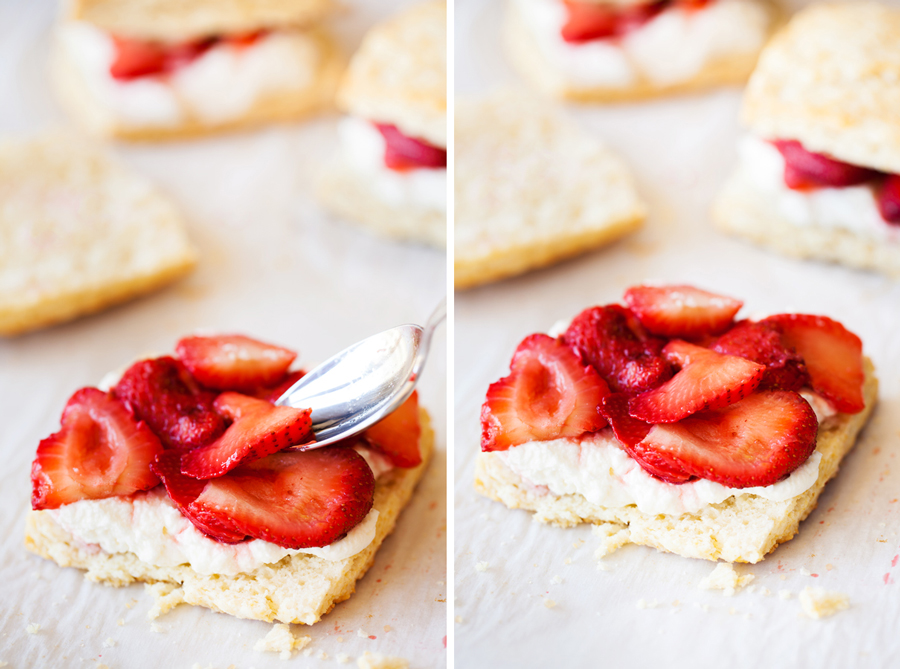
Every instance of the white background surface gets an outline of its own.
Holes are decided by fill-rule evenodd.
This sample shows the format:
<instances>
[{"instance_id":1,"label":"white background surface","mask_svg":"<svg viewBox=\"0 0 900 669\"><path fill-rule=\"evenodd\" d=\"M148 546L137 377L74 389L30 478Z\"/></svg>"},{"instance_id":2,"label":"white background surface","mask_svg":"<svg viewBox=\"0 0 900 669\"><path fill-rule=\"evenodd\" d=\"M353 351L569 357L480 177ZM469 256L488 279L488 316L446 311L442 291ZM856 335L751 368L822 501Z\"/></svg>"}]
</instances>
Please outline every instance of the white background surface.
<instances>
[{"instance_id":1,"label":"white background surface","mask_svg":"<svg viewBox=\"0 0 900 669\"><path fill-rule=\"evenodd\" d=\"M338 652L356 658L366 650L409 657L412 667L439 667L445 665L446 603L446 448L446 329L440 329L420 386L421 403L431 411L438 435L438 451L417 492L354 595L314 627L292 626L295 633L312 635L313 657L297 656L289 663L251 649L272 627L267 623L243 620L184 605L156 621L167 631L153 634L145 615L152 602L140 585L117 589L86 582L78 570L62 569L23 550L23 519L30 502L29 467L39 440L58 429L59 415L69 395L146 351L170 351L179 337L195 329L244 333L299 350L299 361L308 368L365 336L405 322L423 322L445 291L445 261L443 252L383 241L322 213L312 198L310 183L317 170L337 149L334 116L313 121L207 140L155 146L115 146L122 161L154 180L181 206L201 259L195 274L161 292L92 317L0 343L0 529L0 659L16 669L36 667L189 668L198 663L203 667L335 666ZM28 133L64 120L54 103L44 75L45 54L56 3L0 0L0 134ZM348 50L354 48L366 28L407 1L366 2L358 0L334 23ZM36 636L25 633L30 622L42 625ZM111 637L117 644L110 649L102 644ZM376 639L359 638L360 628ZM328 660L315 659L324 650Z\"/></svg>"},{"instance_id":2,"label":"white background surface","mask_svg":"<svg viewBox=\"0 0 900 669\"><path fill-rule=\"evenodd\" d=\"M900 282L840 267L779 257L714 231L707 214L710 202L735 163L740 92L732 89L644 104L567 108L587 131L605 139L630 165L651 213L642 231L618 243L549 269L456 295L455 350L455 642L458 667L900 667L900 462L896 459L900 430ZM743 591L731 598L697 588L714 564L629 545L604 560L609 570L599 571L592 556L600 541L587 526L565 530L532 522L529 514L476 495L472 486L474 460L479 444L479 410L488 385L507 373L510 356L520 340L592 305L618 301L627 287L649 279L692 284L745 300L744 314L794 310L832 316L860 335L881 379L880 403L869 425L795 538L757 565L736 567L773 595ZM497 42L500 2L456 1L457 94L478 94L517 79L504 61ZM819 622L802 616L797 594L808 585L848 593L851 609ZM779 600L778 590L792 591L791 600ZM480 561L490 565L483 573L474 568ZM656 607L638 609L641 600Z\"/></svg>"}]
</instances>

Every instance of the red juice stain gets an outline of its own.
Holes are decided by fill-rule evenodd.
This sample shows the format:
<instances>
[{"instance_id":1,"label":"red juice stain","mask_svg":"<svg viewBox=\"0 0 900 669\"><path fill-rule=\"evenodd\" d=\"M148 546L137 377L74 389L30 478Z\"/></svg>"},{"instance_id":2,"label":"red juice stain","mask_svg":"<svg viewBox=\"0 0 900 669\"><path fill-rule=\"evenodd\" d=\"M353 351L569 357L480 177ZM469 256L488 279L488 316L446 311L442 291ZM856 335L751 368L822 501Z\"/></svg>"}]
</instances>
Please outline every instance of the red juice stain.
<instances>
[{"instance_id":1,"label":"red juice stain","mask_svg":"<svg viewBox=\"0 0 900 669\"><path fill-rule=\"evenodd\" d=\"M374 635L369 635L368 639L374 640L378 638Z\"/></svg>"},{"instance_id":2,"label":"red juice stain","mask_svg":"<svg viewBox=\"0 0 900 669\"><path fill-rule=\"evenodd\" d=\"M900 559L900 554L893 556L891 563L891 567L896 567L897 563L898 563L898 559Z\"/></svg>"},{"instance_id":3,"label":"red juice stain","mask_svg":"<svg viewBox=\"0 0 900 669\"><path fill-rule=\"evenodd\" d=\"M447 638L446 634L443 638L443 646L446 650L447 644Z\"/></svg>"},{"instance_id":4,"label":"red juice stain","mask_svg":"<svg viewBox=\"0 0 900 669\"><path fill-rule=\"evenodd\" d=\"M893 583L893 581L890 577L890 573L886 573L883 578L885 586Z\"/></svg>"},{"instance_id":5,"label":"red juice stain","mask_svg":"<svg viewBox=\"0 0 900 669\"><path fill-rule=\"evenodd\" d=\"M813 573L812 572L811 577L818 577L819 575L815 573Z\"/></svg>"}]
</instances>

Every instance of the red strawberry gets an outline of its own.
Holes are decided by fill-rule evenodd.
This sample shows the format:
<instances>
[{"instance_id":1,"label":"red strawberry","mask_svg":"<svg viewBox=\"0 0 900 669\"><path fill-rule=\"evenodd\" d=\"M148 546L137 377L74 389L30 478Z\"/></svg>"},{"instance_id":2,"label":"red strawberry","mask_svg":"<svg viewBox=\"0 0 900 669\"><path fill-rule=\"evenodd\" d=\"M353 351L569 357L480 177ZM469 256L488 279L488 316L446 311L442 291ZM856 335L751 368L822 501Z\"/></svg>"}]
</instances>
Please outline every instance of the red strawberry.
<instances>
[{"instance_id":1,"label":"red strawberry","mask_svg":"<svg viewBox=\"0 0 900 669\"><path fill-rule=\"evenodd\" d=\"M397 409L386 417L365 431L362 435L373 449L386 455L396 467L408 468L418 466L422 461L419 449L419 442L421 431L417 394L414 390L412 395Z\"/></svg>"},{"instance_id":2,"label":"red strawberry","mask_svg":"<svg viewBox=\"0 0 900 669\"><path fill-rule=\"evenodd\" d=\"M288 390L305 375L305 371L296 371L287 373L282 381L273 386L264 387L258 388L254 391L253 396L274 403Z\"/></svg>"},{"instance_id":3,"label":"red strawberry","mask_svg":"<svg viewBox=\"0 0 900 669\"><path fill-rule=\"evenodd\" d=\"M785 161L784 179L787 186L793 189L804 189L822 187L841 187L857 185L875 178L880 174L876 171L840 161L822 154L807 151L797 140L776 140L772 142L782 155Z\"/></svg>"},{"instance_id":4,"label":"red strawberry","mask_svg":"<svg viewBox=\"0 0 900 669\"><path fill-rule=\"evenodd\" d=\"M490 385L481 415L483 451L506 450L510 447L533 440L546 440L564 437L575 437L601 428L607 423L599 411L600 402L609 392L609 388L593 368L582 364L574 350L544 334L536 334L528 337L520 343L511 361L511 374Z\"/></svg>"},{"instance_id":5,"label":"red strawberry","mask_svg":"<svg viewBox=\"0 0 900 669\"><path fill-rule=\"evenodd\" d=\"M425 141L407 136L393 125L376 123L375 125L385 140L386 146L384 159L386 167L396 170L403 170L421 168L442 168L447 166L447 154L446 150L432 145Z\"/></svg>"},{"instance_id":6,"label":"red strawberry","mask_svg":"<svg viewBox=\"0 0 900 669\"><path fill-rule=\"evenodd\" d=\"M803 360L797 352L784 344L780 328L775 322L753 322L744 319L712 343L711 349L722 354L740 356L766 366L765 374L757 389L761 390L790 390L797 391L809 384L809 374Z\"/></svg>"},{"instance_id":7,"label":"red strawberry","mask_svg":"<svg viewBox=\"0 0 900 669\"><path fill-rule=\"evenodd\" d=\"M239 467L221 477L208 481L200 494L189 506L190 512L204 519L213 518L226 522L238 532L293 549L328 545L343 536L366 516L373 506L375 483L374 476L366 461L349 446L330 446L314 450L281 452Z\"/></svg>"},{"instance_id":8,"label":"red strawberry","mask_svg":"<svg viewBox=\"0 0 900 669\"><path fill-rule=\"evenodd\" d=\"M169 357L138 361L128 369L113 389L113 394L126 403L138 418L145 421L166 447L181 450L187 450L207 444L221 435L226 427L225 419L212 408L216 393L202 389L181 362Z\"/></svg>"},{"instance_id":9,"label":"red strawberry","mask_svg":"<svg viewBox=\"0 0 900 669\"><path fill-rule=\"evenodd\" d=\"M150 463L163 450L159 440L144 423L138 421L119 400L95 388L83 388L71 396L62 414L60 430L40 442L32 468L32 509L51 509L84 499L98 499L129 494L154 487L159 481L149 468Z\"/></svg>"},{"instance_id":10,"label":"red strawberry","mask_svg":"<svg viewBox=\"0 0 900 669\"><path fill-rule=\"evenodd\" d=\"M643 325L650 333L661 336L694 339L706 335L716 335L725 332L733 322L733 318L744 303L740 301L685 285L672 285L668 286L638 286L627 289L623 299Z\"/></svg>"},{"instance_id":11,"label":"red strawberry","mask_svg":"<svg viewBox=\"0 0 900 669\"><path fill-rule=\"evenodd\" d=\"M163 45L156 42L150 42L114 36L115 52L115 57L110 68L110 74L114 79L126 81L145 76L160 74L166 71L166 51Z\"/></svg>"},{"instance_id":12,"label":"red strawberry","mask_svg":"<svg viewBox=\"0 0 900 669\"><path fill-rule=\"evenodd\" d=\"M763 319L762 323L776 323L782 330L785 343L796 350L803 359L810 375L812 388L831 402L839 412L857 413L865 407L862 389L865 378L863 369L862 342L856 335L848 331L843 325L824 316L797 314L780 314Z\"/></svg>"},{"instance_id":13,"label":"red strawberry","mask_svg":"<svg viewBox=\"0 0 900 669\"><path fill-rule=\"evenodd\" d=\"M759 384L765 372L764 366L741 357L725 355L679 340L672 340L662 351L669 361L681 365L681 369L674 377L658 388L632 398L629 403L629 411L632 416L649 423L673 423L701 410L718 408L730 405L749 395Z\"/></svg>"},{"instance_id":14,"label":"red strawberry","mask_svg":"<svg viewBox=\"0 0 900 669\"><path fill-rule=\"evenodd\" d=\"M269 402L232 392L223 392L215 401L215 410L234 421L217 440L184 453L181 462L182 474L198 479L207 479L220 476L241 464L264 457L288 447L314 440L311 428L310 409L299 409L283 406L275 406Z\"/></svg>"},{"instance_id":15,"label":"red strawberry","mask_svg":"<svg viewBox=\"0 0 900 669\"><path fill-rule=\"evenodd\" d=\"M640 27L664 9L666 2L655 2L644 4L616 7L588 1L564 0L568 16L560 34L564 41L577 44L595 40L620 36Z\"/></svg>"},{"instance_id":16,"label":"red strawberry","mask_svg":"<svg viewBox=\"0 0 900 669\"><path fill-rule=\"evenodd\" d=\"M194 336L181 339L176 346L177 355L194 377L203 385L210 388L243 392L251 392L262 386L273 386L281 381L296 356L296 352L239 335L225 335L208 337Z\"/></svg>"},{"instance_id":17,"label":"red strawberry","mask_svg":"<svg viewBox=\"0 0 900 669\"><path fill-rule=\"evenodd\" d=\"M648 334L641 324L630 310L618 304L585 309L572 322L562 337L563 342L575 348L584 362L593 366L608 384L613 392L639 393L656 387L672 376L672 370L661 354L665 340Z\"/></svg>"},{"instance_id":18,"label":"red strawberry","mask_svg":"<svg viewBox=\"0 0 900 669\"><path fill-rule=\"evenodd\" d=\"M647 451L695 476L737 488L772 485L800 466L812 453L816 446L817 419L810 405L796 393L788 391L759 391L730 406L698 413L674 424L655 425L638 447Z\"/></svg>"},{"instance_id":19,"label":"red strawberry","mask_svg":"<svg viewBox=\"0 0 900 669\"><path fill-rule=\"evenodd\" d=\"M900 175L889 175L879 189L877 193L877 201L879 210L882 217L887 223L894 224L900 224Z\"/></svg>"}]
</instances>

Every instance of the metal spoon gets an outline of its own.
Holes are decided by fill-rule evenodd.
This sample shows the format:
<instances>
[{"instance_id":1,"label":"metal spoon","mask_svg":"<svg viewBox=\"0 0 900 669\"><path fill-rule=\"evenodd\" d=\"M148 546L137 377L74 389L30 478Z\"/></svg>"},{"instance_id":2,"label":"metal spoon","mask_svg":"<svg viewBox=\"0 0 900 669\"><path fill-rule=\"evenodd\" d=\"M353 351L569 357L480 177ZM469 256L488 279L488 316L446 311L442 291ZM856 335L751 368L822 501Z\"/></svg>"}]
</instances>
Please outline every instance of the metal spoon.
<instances>
[{"instance_id":1,"label":"metal spoon","mask_svg":"<svg viewBox=\"0 0 900 669\"><path fill-rule=\"evenodd\" d=\"M374 424L397 408L412 394L425 362L435 329L444 320L446 313L446 297L438 305L424 326L408 324L395 327L358 342L327 360L306 374L277 400L274 404L299 408L311 408L312 428L317 441L296 448L301 451L318 448L357 434Z\"/></svg>"}]
</instances>

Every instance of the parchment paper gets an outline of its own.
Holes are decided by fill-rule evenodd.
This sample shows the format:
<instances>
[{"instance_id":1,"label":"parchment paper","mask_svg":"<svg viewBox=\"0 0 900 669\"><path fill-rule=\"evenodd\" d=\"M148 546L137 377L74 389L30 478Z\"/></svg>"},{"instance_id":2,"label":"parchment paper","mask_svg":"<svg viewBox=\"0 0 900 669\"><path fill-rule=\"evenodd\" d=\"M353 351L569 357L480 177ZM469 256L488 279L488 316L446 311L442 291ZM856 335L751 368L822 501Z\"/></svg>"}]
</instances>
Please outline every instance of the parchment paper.
<instances>
[{"instance_id":1,"label":"parchment paper","mask_svg":"<svg viewBox=\"0 0 900 669\"><path fill-rule=\"evenodd\" d=\"M79 570L61 568L23 549L23 518L30 505L30 464L39 440L58 429L60 412L70 394L147 351L170 351L180 336L197 329L244 333L299 350L299 362L309 368L363 337L405 322L422 323L446 291L444 252L381 240L322 212L311 196L311 179L337 148L334 115L311 121L206 140L150 146L117 145L114 149L124 162L152 179L180 205L201 258L195 274L157 294L75 322L0 343L0 533L0 659L14 669L72 667L146 668L336 666L339 654L347 654L353 667L365 650L409 658L412 667L438 667L446 665L446 329L439 330L420 385L420 400L434 418L438 449L426 476L354 596L313 627L292 626L295 633L312 635L312 657L297 655L288 663L252 648L271 629L271 624L238 619L197 607L180 606L156 621L163 632L154 633L146 616L152 600L141 585L113 588L86 582ZM65 120L52 99L44 73L47 41L57 3L0 1L0 133L30 133ZM408 1L358 2L347 4L334 23L346 50L353 50L367 28ZM37 635L25 632L30 622L41 625Z\"/></svg>"},{"instance_id":2,"label":"parchment paper","mask_svg":"<svg viewBox=\"0 0 900 669\"><path fill-rule=\"evenodd\" d=\"M900 536L900 468L896 459L900 434L900 283L874 274L781 257L720 234L710 226L708 206L735 163L740 91L731 89L642 104L566 107L587 131L605 139L630 164L651 213L643 230L619 243L548 269L455 296L455 658L459 667L892 667L900 665ZM603 560L604 572L592 555L601 543L588 526L565 530L531 521L530 514L478 496L472 488L473 465L479 442L479 410L488 385L507 373L512 350L525 335L544 330L592 305L618 301L627 287L649 279L693 284L745 300L745 314L793 311L830 315L860 335L881 379L880 404L867 428L796 537L755 566L737 565L738 572L755 576L753 593L747 587L732 597L697 587L715 565L629 545ZM502 58L497 37L501 3L458 0L456 7L457 94L480 94L517 80ZM850 609L817 621L803 616L797 595L807 586L842 592L850 596Z\"/></svg>"}]
</instances>

